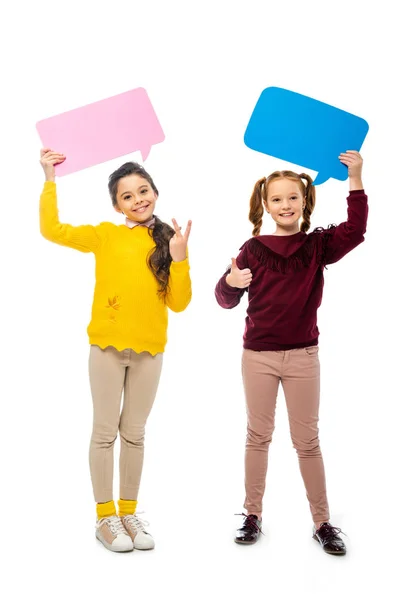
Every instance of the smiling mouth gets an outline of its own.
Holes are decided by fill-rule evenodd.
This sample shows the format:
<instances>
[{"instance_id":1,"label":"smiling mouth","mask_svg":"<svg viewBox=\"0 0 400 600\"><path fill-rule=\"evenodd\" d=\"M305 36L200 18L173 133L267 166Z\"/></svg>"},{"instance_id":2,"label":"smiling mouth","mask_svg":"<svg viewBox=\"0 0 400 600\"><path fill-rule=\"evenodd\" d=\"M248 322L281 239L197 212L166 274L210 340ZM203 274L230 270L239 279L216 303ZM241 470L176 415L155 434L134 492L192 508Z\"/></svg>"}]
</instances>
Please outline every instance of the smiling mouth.
<instances>
[{"instance_id":1,"label":"smiling mouth","mask_svg":"<svg viewBox=\"0 0 400 600\"><path fill-rule=\"evenodd\" d=\"M142 206L136 209L135 208L133 212L142 213L150 206L148 205L144 205L146 206Z\"/></svg>"},{"instance_id":2,"label":"smiling mouth","mask_svg":"<svg viewBox=\"0 0 400 600\"><path fill-rule=\"evenodd\" d=\"M280 216L283 217L289 217L294 215L293 211L292 213L281 213Z\"/></svg>"}]
</instances>

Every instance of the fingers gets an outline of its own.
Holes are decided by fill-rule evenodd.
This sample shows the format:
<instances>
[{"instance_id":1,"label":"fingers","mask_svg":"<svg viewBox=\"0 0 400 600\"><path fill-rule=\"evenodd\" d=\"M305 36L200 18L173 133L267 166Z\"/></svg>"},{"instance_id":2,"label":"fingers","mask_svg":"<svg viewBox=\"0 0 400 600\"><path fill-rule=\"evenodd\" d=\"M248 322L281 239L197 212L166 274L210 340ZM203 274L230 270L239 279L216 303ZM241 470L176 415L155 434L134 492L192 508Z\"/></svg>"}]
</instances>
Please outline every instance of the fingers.
<instances>
[{"instance_id":1,"label":"fingers","mask_svg":"<svg viewBox=\"0 0 400 600\"><path fill-rule=\"evenodd\" d=\"M44 148L40 150L40 155L41 157L45 156L45 154L52 151L52 150L48 148Z\"/></svg>"},{"instance_id":2,"label":"fingers","mask_svg":"<svg viewBox=\"0 0 400 600\"><path fill-rule=\"evenodd\" d=\"M245 288L249 286L252 280L252 274L251 269L247 268L240 270L237 265L237 262L235 258L231 258L231 274L234 275L235 286L241 288Z\"/></svg>"},{"instance_id":3,"label":"fingers","mask_svg":"<svg viewBox=\"0 0 400 600\"><path fill-rule=\"evenodd\" d=\"M45 156L47 154L62 154L53 150L49 148L42 148L40 152L41 156Z\"/></svg>"},{"instance_id":4,"label":"fingers","mask_svg":"<svg viewBox=\"0 0 400 600\"><path fill-rule=\"evenodd\" d=\"M56 152L50 149L46 148L40 151L40 156L42 161L47 161L55 159L57 159L61 162L62 161L66 158L64 154Z\"/></svg>"},{"instance_id":5,"label":"fingers","mask_svg":"<svg viewBox=\"0 0 400 600\"><path fill-rule=\"evenodd\" d=\"M60 158L64 158L66 157L62 154L57 153L53 152L49 152L45 154L43 158L47 160L47 159Z\"/></svg>"},{"instance_id":6,"label":"fingers","mask_svg":"<svg viewBox=\"0 0 400 600\"><path fill-rule=\"evenodd\" d=\"M173 218L172 217L172 221L175 232L175 235L178 237L182 237L181 231L181 227L179 227L177 221Z\"/></svg>"},{"instance_id":7,"label":"fingers","mask_svg":"<svg viewBox=\"0 0 400 600\"><path fill-rule=\"evenodd\" d=\"M340 153L339 158L342 162L347 161L351 162L352 163L362 161L362 158L359 152L355 151L347 151L343 153Z\"/></svg>"},{"instance_id":8,"label":"fingers","mask_svg":"<svg viewBox=\"0 0 400 600\"><path fill-rule=\"evenodd\" d=\"M232 268L240 270L239 269L239 267L237 265L236 259L235 258L231 258ZM251 270L248 268L246 268L239 271L244 275L251 275Z\"/></svg>"},{"instance_id":9,"label":"fingers","mask_svg":"<svg viewBox=\"0 0 400 600\"><path fill-rule=\"evenodd\" d=\"M345 156L339 156L339 161L349 169L362 169L363 162L362 158Z\"/></svg>"},{"instance_id":10,"label":"fingers","mask_svg":"<svg viewBox=\"0 0 400 600\"><path fill-rule=\"evenodd\" d=\"M40 161L43 167L46 168L46 166L55 166L55 165L63 163L66 160L65 157L52 157L54 158L49 158L45 160L42 160Z\"/></svg>"},{"instance_id":11,"label":"fingers","mask_svg":"<svg viewBox=\"0 0 400 600\"><path fill-rule=\"evenodd\" d=\"M249 287L252 281L252 276L251 274L240 278L240 283L237 284L237 287L244 288L245 288Z\"/></svg>"},{"instance_id":12,"label":"fingers","mask_svg":"<svg viewBox=\"0 0 400 600\"><path fill-rule=\"evenodd\" d=\"M55 158L48 161L47 160L47 164L53 165L54 166L63 162L64 162L65 158L61 159Z\"/></svg>"},{"instance_id":13,"label":"fingers","mask_svg":"<svg viewBox=\"0 0 400 600\"><path fill-rule=\"evenodd\" d=\"M65 161L65 156L52 156L43 160L43 159L40 161L41 163L44 167L47 165L56 165Z\"/></svg>"},{"instance_id":14,"label":"fingers","mask_svg":"<svg viewBox=\"0 0 400 600\"><path fill-rule=\"evenodd\" d=\"M191 231L192 222L193 221L189 220L183 237L184 237L187 242Z\"/></svg>"},{"instance_id":15,"label":"fingers","mask_svg":"<svg viewBox=\"0 0 400 600\"><path fill-rule=\"evenodd\" d=\"M191 230L192 222L193 221L189 220L184 234L182 236L182 227L178 226L177 220L173 218L172 221L175 232L174 238L175 237L180 239L184 239L187 243Z\"/></svg>"}]
</instances>

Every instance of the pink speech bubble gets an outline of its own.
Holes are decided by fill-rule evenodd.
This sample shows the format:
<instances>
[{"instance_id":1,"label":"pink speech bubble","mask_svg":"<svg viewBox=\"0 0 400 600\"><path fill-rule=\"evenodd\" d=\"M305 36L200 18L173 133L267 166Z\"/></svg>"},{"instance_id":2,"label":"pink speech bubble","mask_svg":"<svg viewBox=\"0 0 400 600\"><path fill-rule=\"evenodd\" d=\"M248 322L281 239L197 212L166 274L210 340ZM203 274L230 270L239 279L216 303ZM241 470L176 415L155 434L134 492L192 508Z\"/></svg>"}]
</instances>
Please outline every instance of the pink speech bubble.
<instances>
[{"instance_id":1,"label":"pink speech bubble","mask_svg":"<svg viewBox=\"0 0 400 600\"><path fill-rule=\"evenodd\" d=\"M149 98L144 88L138 88L40 121L35 125L44 146L66 155L66 160L61 164L56 166L56 176L63 176L139 150L144 162L147 158L152 146L163 141L165 136Z\"/></svg>"}]
</instances>

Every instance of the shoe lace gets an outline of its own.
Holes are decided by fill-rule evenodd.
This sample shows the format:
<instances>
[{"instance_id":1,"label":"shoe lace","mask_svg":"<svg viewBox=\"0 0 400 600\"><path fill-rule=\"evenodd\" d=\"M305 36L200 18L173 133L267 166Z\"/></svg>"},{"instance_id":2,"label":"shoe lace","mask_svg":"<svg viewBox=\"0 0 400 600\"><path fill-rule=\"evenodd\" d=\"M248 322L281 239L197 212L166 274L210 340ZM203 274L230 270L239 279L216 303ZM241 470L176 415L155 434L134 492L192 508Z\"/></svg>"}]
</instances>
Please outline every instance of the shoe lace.
<instances>
[{"instance_id":1,"label":"shoe lace","mask_svg":"<svg viewBox=\"0 0 400 600\"><path fill-rule=\"evenodd\" d=\"M110 529L111 533L115 534L116 535L121 534L125 534L126 536L126 531L121 520L118 516L111 516L105 518L100 521L102 522L106 522L108 525Z\"/></svg>"},{"instance_id":2,"label":"shoe lace","mask_svg":"<svg viewBox=\"0 0 400 600\"><path fill-rule=\"evenodd\" d=\"M149 526L150 522L140 519L137 515L137 513L134 514L125 516L124 520L135 529L144 533L147 533L145 527L145 526Z\"/></svg>"},{"instance_id":3,"label":"shoe lace","mask_svg":"<svg viewBox=\"0 0 400 600\"><path fill-rule=\"evenodd\" d=\"M318 530L318 534L322 537L327 541L331 541L333 540L340 534L346 535L341 529L333 526L329 523L323 523Z\"/></svg>"},{"instance_id":4,"label":"shoe lace","mask_svg":"<svg viewBox=\"0 0 400 600\"><path fill-rule=\"evenodd\" d=\"M245 519L244 523L241 529L247 529L251 531L257 531L263 534L262 530L261 529L257 523L257 519L255 515L247 515L243 513L237 513L234 515L239 516L243 516Z\"/></svg>"}]
</instances>

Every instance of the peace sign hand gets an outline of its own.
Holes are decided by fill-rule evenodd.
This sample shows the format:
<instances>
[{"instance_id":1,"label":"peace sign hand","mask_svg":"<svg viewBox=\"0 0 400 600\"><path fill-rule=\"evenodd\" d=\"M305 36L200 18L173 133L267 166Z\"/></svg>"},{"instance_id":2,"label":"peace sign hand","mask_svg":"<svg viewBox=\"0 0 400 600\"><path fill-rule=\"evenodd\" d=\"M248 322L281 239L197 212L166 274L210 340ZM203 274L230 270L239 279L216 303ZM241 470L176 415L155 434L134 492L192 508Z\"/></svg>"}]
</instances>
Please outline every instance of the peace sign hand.
<instances>
[{"instance_id":1,"label":"peace sign hand","mask_svg":"<svg viewBox=\"0 0 400 600\"><path fill-rule=\"evenodd\" d=\"M179 227L176 220L172 219L173 224L175 232L174 236L170 239L169 246L170 253L173 261L176 262L180 262L186 259L188 238L190 234L192 222L190 219L188 222L188 224L184 234L182 235L181 231L181 227Z\"/></svg>"}]
</instances>

